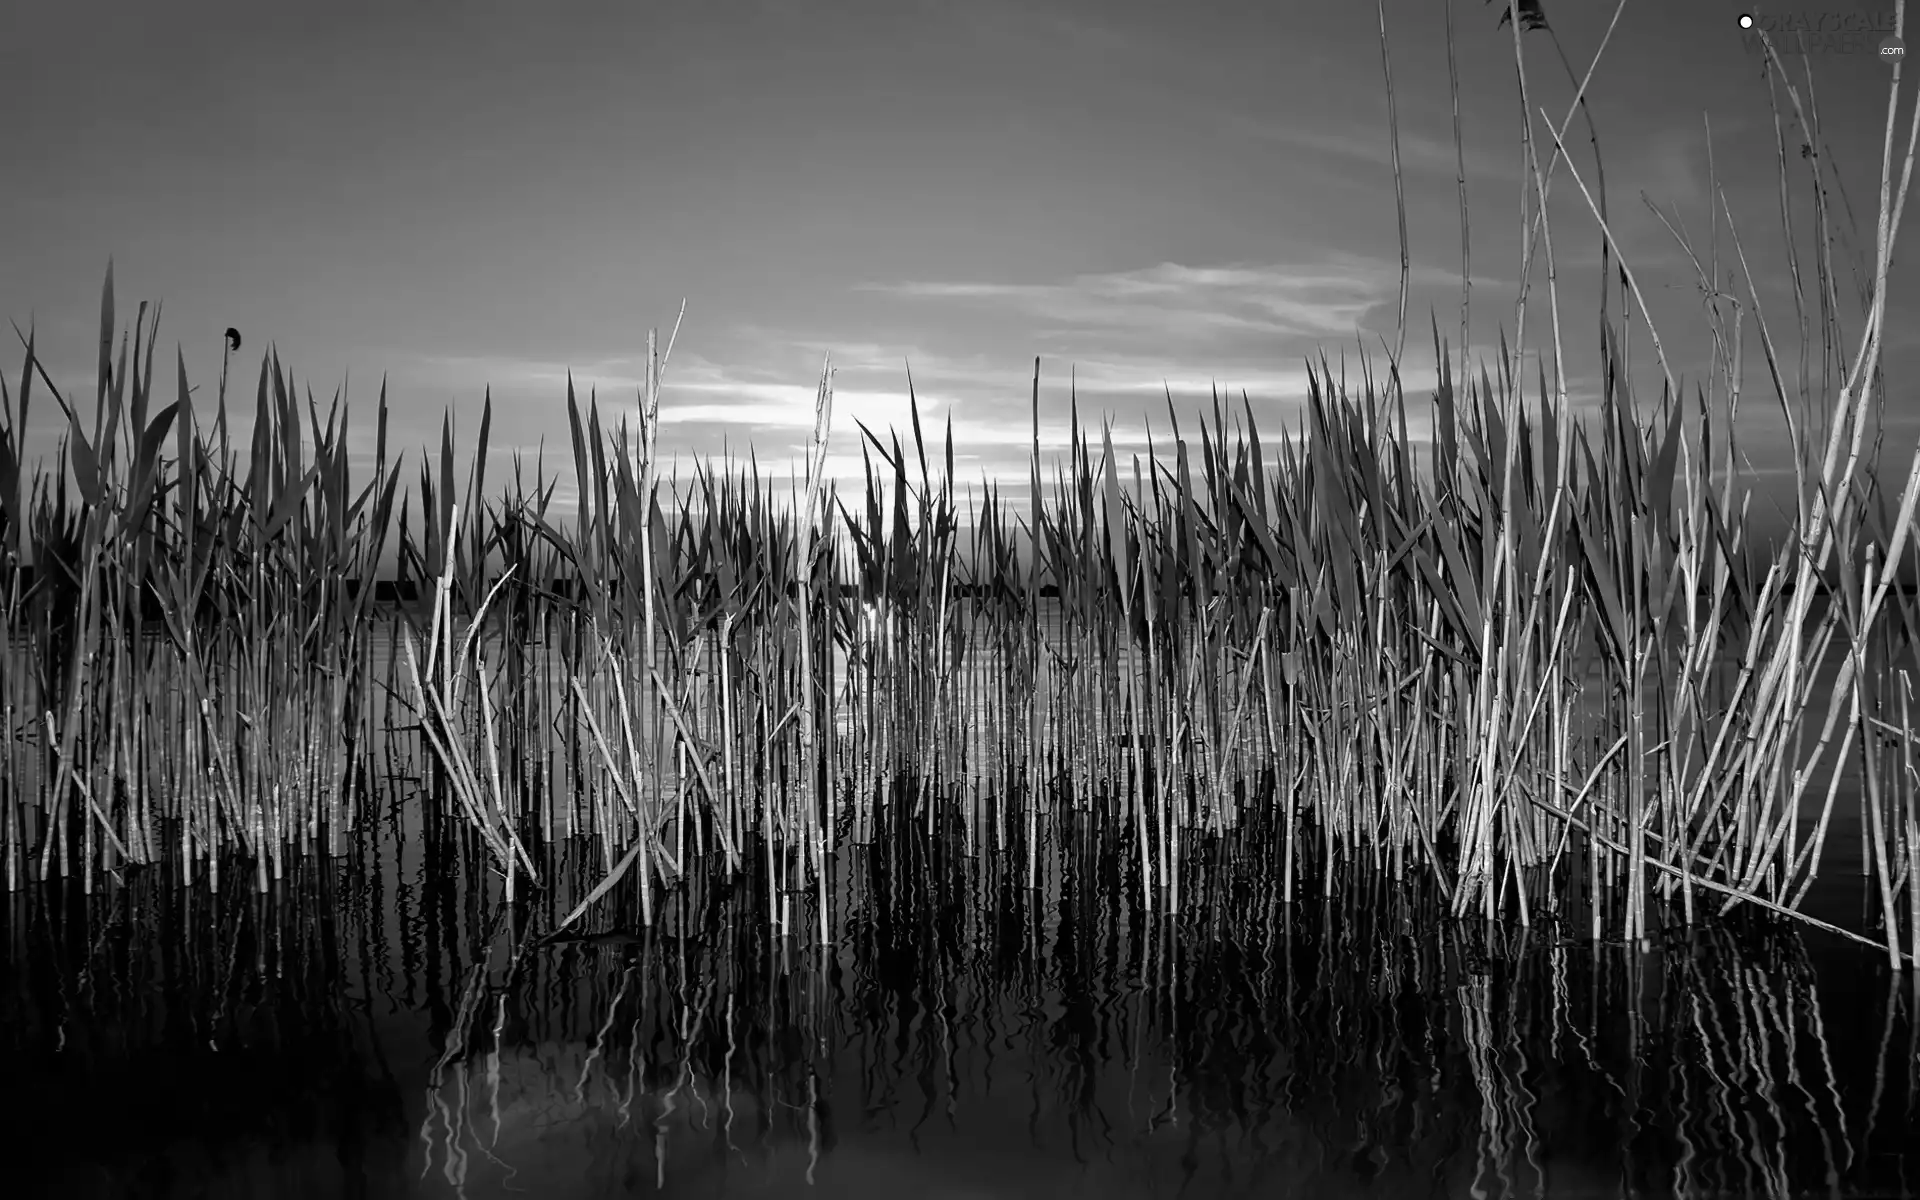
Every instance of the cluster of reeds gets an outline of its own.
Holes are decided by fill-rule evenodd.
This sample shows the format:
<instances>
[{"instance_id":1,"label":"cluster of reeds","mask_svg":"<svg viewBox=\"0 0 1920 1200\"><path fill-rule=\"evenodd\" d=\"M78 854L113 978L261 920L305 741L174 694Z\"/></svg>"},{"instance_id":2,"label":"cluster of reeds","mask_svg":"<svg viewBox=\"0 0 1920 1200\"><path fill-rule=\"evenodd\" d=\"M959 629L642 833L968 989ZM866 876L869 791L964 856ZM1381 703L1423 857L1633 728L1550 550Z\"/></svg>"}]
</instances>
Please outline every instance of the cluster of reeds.
<instances>
[{"instance_id":1,"label":"cluster of reeds","mask_svg":"<svg viewBox=\"0 0 1920 1200\"><path fill-rule=\"evenodd\" d=\"M1597 935L1606 911L1637 937L1650 888L1690 910L1700 895L1792 909L1811 880L1849 753L1857 754L1889 949L1914 894L1912 734L1903 687L1913 658L1914 598L1888 586L1908 547L1914 487L1891 514L1858 504L1829 525L1870 548L1819 576L1794 552L1765 563L1708 471L1675 402L1643 428L1610 390L1595 433L1543 400L1508 419L1487 380L1462 392L1443 373L1425 452L1370 387L1355 398L1319 372L1303 435L1263 446L1250 405L1130 462L1080 437L1024 521L993 496L965 510L915 446L881 445L857 509L823 489L789 505L748 468L655 482L650 459L574 411L581 509L570 530L549 515L550 482L482 508L487 420L460 504L448 429L436 475L422 472L417 536L382 443L376 477L352 489L339 425L310 411L311 460L280 371L262 370L252 464L237 482L223 415L201 430L188 398L149 418L150 373L131 377L130 456L111 371L93 438L74 422L61 458L84 503L42 473L24 509L8 504L6 859L10 882L170 857L216 880L222 851L238 848L264 882L285 847L334 843L365 803L370 747L417 736L451 810L477 832L502 874L540 877L527 841L595 835L611 882L638 861L647 879L676 880L691 857L745 869L740 847L757 838L779 894L820 888L836 840L946 813L971 851L1036 850L1056 793L1093 812L1079 827L1130 841L1148 906L1180 905L1182 847L1261 819L1282 830L1279 871L1290 896L1310 856L1325 881L1342 857L1433 876L1460 912L1531 914L1580 891ZM397 524L402 581L428 597L387 620L362 581ZM1798 818L1810 787L1823 797L1811 838Z\"/></svg>"},{"instance_id":2,"label":"cluster of reeds","mask_svg":"<svg viewBox=\"0 0 1920 1200\"><path fill-rule=\"evenodd\" d=\"M469 829L508 888L543 885L539 845L590 836L603 874L567 919L631 876L644 906L701 864L761 873L774 926L802 899L826 937L834 849L906 821L952 829L970 854L1024 854L1031 887L1044 843L1067 828L1130 846L1133 887L1149 910L1181 910L1190 853L1250 826L1276 832L1275 876L1285 900L1356 862L1438 884L1454 915L1554 915L1637 940L1661 907L1690 922L1702 904L1798 913L1853 773L1881 945L1895 964L1920 957L1920 820L1910 696L1920 609L1909 590L1920 454L1897 500L1875 489L1884 284L1899 207L1884 185L1876 280L1859 355L1834 350L1838 319L1822 322L1830 381L1770 379L1795 436L1799 489L1791 536L1775 551L1750 535L1730 422L1738 407L1740 320L1715 328L1725 355L1713 388L1636 403L1625 341L1607 332L1605 392L1596 412L1575 410L1560 372L1529 390L1505 356L1497 373L1457 379L1436 327L1430 442L1415 438L1397 371L1351 385L1320 364L1299 427L1263 441L1251 402L1212 405L1192 440L1169 405L1169 434L1129 457L1081 430L1044 477L1035 364L1029 501L957 495L950 425L933 469L915 402L911 449L861 428L865 486L847 498L822 471L832 426L832 371L823 369L805 474L783 484L738 461L665 475L657 449L662 355L653 343L637 420L612 426L567 388L577 511L559 514L545 467L488 493L490 402L462 481L450 419L408 492L388 452L383 388L372 478L350 477L346 406L301 405L276 357L261 362L246 471L228 438L225 368L212 424L197 416L182 362L173 403L159 409L145 305L117 356L111 270L104 295L93 423L52 386L32 342L0 436L0 600L6 629L0 844L7 884L165 861L218 887L223 859L237 860L263 889L290 852L333 852L393 775L427 776L435 816ZM34 389L52 391L67 428L50 466L23 444ZM389 537L397 537L399 611L374 603L374 576ZM1783 361L1745 280L1769 363Z\"/></svg>"},{"instance_id":3,"label":"cluster of reeds","mask_svg":"<svg viewBox=\"0 0 1920 1200\"><path fill-rule=\"evenodd\" d=\"M346 411L336 404L323 428L311 400L303 416L281 375L263 365L245 475L239 473L223 396L211 429L197 423L182 362L176 403L156 409L153 327L142 304L129 347L113 357L113 291L110 271L103 302L98 381L91 435L75 405L53 388L29 338L16 401L9 394L0 445L0 499L5 545L0 604L7 632L4 683L4 870L10 891L39 878L112 866L172 857L217 879L223 850L239 848L263 887L289 847L310 847L345 830L342 781L359 775L369 709L366 668L371 593L345 581L371 578L390 524L393 474L385 468L384 405L378 442L384 489L351 490ZM53 473L29 461L23 439L37 380L53 393L67 428Z\"/></svg>"}]
</instances>

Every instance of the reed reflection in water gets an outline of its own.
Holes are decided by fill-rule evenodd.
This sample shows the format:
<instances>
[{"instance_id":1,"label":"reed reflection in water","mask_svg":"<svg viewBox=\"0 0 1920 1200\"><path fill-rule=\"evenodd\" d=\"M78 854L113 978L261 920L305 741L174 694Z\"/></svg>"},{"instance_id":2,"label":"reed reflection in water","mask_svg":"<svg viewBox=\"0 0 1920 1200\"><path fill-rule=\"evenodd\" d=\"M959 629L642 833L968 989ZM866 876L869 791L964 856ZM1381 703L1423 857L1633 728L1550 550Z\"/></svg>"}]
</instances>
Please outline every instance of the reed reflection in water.
<instances>
[{"instance_id":1,"label":"reed reflection in water","mask_svg":"<svg viewBox=\"0 0 1920 1200\"><path fill-rule=\"evenodd\" d=\"M1190 865L1206 922L1143 917L1118 886L1124 855L1069 847L1044 857L1040 888L1025 889L1025 864L967 860L950 831L917 829L842 853L833 946L769 934L760 884L695 877L646 930L542 944L551 917L417 866L452 849L387 831L339 868L305 865L268 897L172 888L154 871L134 876L111 904L32 891L10 909L0 1031L16 1115L3 1125L17 1196L369 1196L837 1195L858 1196L1877 1196L1910 1194L1920 1136L1914 994L1868 950L1737 921L1651 950L1441 919L1441 898L1362 872L1328 898L1299 896L1290 915L1251 857L1222 842ZM561 850L551 878L592 882L596 856ZM638 899L614 894L615 920Z\"/></svg>"}]
</instances>

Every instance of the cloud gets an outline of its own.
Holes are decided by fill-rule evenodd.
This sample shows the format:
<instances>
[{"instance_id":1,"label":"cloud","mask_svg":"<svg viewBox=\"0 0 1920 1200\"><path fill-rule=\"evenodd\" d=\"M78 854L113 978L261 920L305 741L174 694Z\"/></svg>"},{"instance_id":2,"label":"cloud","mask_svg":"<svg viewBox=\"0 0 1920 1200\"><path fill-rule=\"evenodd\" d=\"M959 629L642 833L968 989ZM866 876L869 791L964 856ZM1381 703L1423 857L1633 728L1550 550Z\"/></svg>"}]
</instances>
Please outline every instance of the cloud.
<instances>
[{"instance_id":1,"label":"cloud","mask_svg":"<svg viewBox=\"0 0 1920 1200\"><path fill-rule=\"evenodd\" d=\"M1398 289L1397 267L1358 256L1340 256L1316 265L1256 265L1188 266L1171 262L1127 271L1081 275L1060 283L925 281L857 284L857 288L906 298L995 304L1055 326L1052 335L1145 334L1170 342L1213 341L1248 335L1313 339L1348 336Z\"/></svg>"},{"instance_id":2,"label":"cloud","mask_svg":"<svg viewBox=\"0 0 1920 1200\"><path fill-rule=\"evenodd\" d=\"M1345 159L1391 172L1393 147L1384 124L1342 128L1266 119L1236 112L1223 115L1223 122L1230 133L1309 153ZM1399 131L1399 151L1403 172L1442 175L1450 179L1458 178L1459 162L1451 135L1439 139L1404 127ZM1518 150L1502 154L1491 154L1468 146L1464 155L1469 185L1478 180L1497 179L1517 182L1522 176Z\"/></svg>"},{"instance_id":3,"label":"cloud","mask_svg":"<svg viewBox=\"0 0 1920 1200\"><path fill-rule=\"evenodd\" d=\"M645 359L636 355L575 362L490 355L415 354L401 359L396 369L418 378L453 387L529 387L562 393L570 377L582 399L590 389L617 389L636 393L644 384Z\"/></svg>"},{"instance_id":4,"label":"cloud","mask_svg":"<svg viewBox=\"0 0 1920 1200\"><path fill-rule=\"evenodd\" d=\"M1368 358L1377 385L1384 379L1383 326L1391 323L1399 285L1399 262L1340 253L1318 253L1287 262L1161 263L1124 270L1033 281L939 278L865 283L858 290L891 298L924 320L927 331L974 329L978 317L1013 318L1022 339L1041 352L1040 437L1043 457L1050 460L1066 447L1071 396L1083 430L1095 437L1110 420L1118 447L1143 446L1150 428L1163 446L1169 434L1168 395L1183 418L1209 408L1215 391L1237 421L1247 400L1263 430L1295 429L1309 388L1309 365L1323 360L1357 390ZM902 339L835 340L830 330L733 325L718 343L676 350L666 372L661 411L664 453L703 456L753 445L764 469L783 470L803 456L812 428L821 362L830 353L834 371L833 475L855 474L864 426L885 442L893 432L909 443L914 399L933 455L951 421L958 474L1024 474L1033 435L1033 356L948 353L937 331ZM514 383L536 408L558 400L569 369L565 363L525 359L444 357L430 361L434 372L495 381L497 398ZM618 413L627 416L644 372L638 356L590 353L571 364L577 392L611 391ZM1434 380L1429 343L1415 328L1403 363L1411 409L1421 409ZM1458 281L1451 271L1423 266L1412 273L1416 286L1452 292Z\"/></svg>"}]
</instances>

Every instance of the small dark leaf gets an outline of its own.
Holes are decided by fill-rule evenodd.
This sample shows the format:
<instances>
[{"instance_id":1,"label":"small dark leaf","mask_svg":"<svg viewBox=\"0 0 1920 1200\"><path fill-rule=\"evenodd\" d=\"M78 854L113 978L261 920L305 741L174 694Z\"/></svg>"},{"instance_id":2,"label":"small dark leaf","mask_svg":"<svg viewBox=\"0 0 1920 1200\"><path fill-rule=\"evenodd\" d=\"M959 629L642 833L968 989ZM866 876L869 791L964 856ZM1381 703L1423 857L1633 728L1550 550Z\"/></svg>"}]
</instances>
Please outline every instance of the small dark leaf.
<instances>
[{"instance_id":1,"label":"small dark leaf","mask_svg":"<svg viewBox=\"0 0 1920 1200\"><path fill-rule=\"evenodd\" d=\"M1547 29L1548 25L1542 6L1542 0L1517 0L1504 5L1498 28L1504 28L1510 23L1517 7L1522 31L1527 32Z\"/></svg>"}]
</instances>

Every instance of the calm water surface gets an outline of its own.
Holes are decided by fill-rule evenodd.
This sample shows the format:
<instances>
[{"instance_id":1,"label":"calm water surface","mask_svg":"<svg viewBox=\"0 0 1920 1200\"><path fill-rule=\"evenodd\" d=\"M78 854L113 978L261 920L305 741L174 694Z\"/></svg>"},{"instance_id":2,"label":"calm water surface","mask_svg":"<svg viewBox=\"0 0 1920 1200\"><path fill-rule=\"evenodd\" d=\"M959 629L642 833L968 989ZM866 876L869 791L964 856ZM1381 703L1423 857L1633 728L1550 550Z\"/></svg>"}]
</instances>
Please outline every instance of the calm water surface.
<instances>
[{"instance_id":1,"label":"calm water surface","mask_svg":"<svg viewBox=\"0 0 1920 1200\"><path fill-rule=\"evenodd\" d=\"M424 871L437 849L417 832L380 826L353 860L304 869L275 895L179 893L151 872L92 902L51 889L5 900L8 951L0 969L2 1195L25 1197L548 1197L653 1196L1055 1197L1906 1196L1920 1188L1920 1048L1913 986L1864 949L1755 927L1668 936L1647 951L1430 919L1420 889L1364 878L1334 897L1280 904L1256 850L1197 856L1187 878L1209 920L1144 918L1126 903L1119 854L1044 851L1031 893L1023 859L1004 871L959 859L925 836L845 851L837 865L832 946L821 950L803 897L788 897L794 934L770 934L766 885L699 881L660 911L650 936L531 946L522 933L552 924L545 899L507 911L474 870ZM623 885L587 921L595 929L638 919L638 894ZM591 881L602 864L584 851L555 878Z\"/></svg>"}]
</instances>

